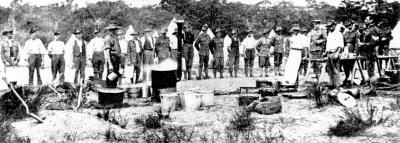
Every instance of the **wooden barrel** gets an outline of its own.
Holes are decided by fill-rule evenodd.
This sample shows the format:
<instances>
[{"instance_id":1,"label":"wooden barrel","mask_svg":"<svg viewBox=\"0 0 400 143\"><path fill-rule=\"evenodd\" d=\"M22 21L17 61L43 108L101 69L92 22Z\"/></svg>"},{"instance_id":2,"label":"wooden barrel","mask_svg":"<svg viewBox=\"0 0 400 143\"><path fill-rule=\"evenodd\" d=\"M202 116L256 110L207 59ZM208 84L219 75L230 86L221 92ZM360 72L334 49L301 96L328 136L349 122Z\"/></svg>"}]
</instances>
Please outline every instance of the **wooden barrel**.
<instances>
[{"instance_id":1,"label":"wooden barrel","mask_svg":"<svg viewBox=\"0 0 400 143\"><path fill-rule=\"evenodd\" d=\"M140 98L142 95L142 88L140 87L131 87L127 89L128 97L133 98Z\"/></svg>"},{"instance_id":2,"label":"wooden barrel","mask_svg":"<svg viewBox=\"0 0 400 143\"><path fill-rule=\"evenodd\" d=\"M98 98L99 104L103 106L112 105L121 105L123 104L124 92L125 92L124 89L120 88L102 88L98 89Z\"/></svg>"},{"instance_id":3,"label":"wooden barrel","mask_svg":"<svg viewBox=\"0 0 400 143\"><path fill-rule=\"evenodd\" d=\"M175 111L179 109L181 109L181 107L179 95L176 92L174 93L160 94L161 102L161 104L163 112Z\"/></svg>"}]
</instances>

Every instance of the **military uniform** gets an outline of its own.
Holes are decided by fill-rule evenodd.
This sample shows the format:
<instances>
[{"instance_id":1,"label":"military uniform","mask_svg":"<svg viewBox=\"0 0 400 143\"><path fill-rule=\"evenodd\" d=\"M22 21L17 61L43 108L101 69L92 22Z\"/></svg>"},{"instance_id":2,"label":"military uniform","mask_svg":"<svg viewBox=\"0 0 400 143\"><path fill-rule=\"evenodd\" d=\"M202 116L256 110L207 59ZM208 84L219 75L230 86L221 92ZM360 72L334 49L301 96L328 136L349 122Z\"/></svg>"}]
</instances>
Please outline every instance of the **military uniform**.
<instances>
[{"instance_id":1,"label":"military uniform","mask_svg":"<svg viewBox=\"0 0 400 143\"><path fill-rule=\"evenodd\" d=\"M268 72L268 68L270 65L269 61L270 53L270 45L269 40L265 37L264 36L260 38L258 43L257 45L257 49L259 53L259 67L263 70L264 67L265 69L265 75L266 77ZM261 75L262 77L263 73ZM264 71L260 71L262 72L263 72Z\"/></svg>"},{"instance_id":2,"label":"military uniform","mask_svg":"<svg viewBox=\"0 0 400 143\"><path fill-rule=\"evenodd\" d=\"M276 73L275 74L276 76L281 75L280 71L280 67L282 63L284 50L284 37L280 34L276 34L278 35L273 36L270 41L270 45L274 47L273 56L274 54L274 63L276 70L275 68ZM276 31L282 31L282 28L280 27L278 27Z\"/></svg>"},{"instance_id":3,"label":"military uniform","mask_svg":"<svg viewBox=\"0 0 400 143\"><path fill-rule=\"evenodd\" d=\"M127 56L129 63L133 64L134 68L134 73L136 73L136 75L134 74L136 81L135 79L135 83L138 83L138 81L141 70L140 68L142 60L141 52L142 50L141 43L136 37L128 42L127 55Z\"/></svg>"},{"instance_id":4,"label":"military uniform","mask_svg":"<svg viewBox=\"0 0 400 143\"><path fill-rule=\"evenodd\" d=\"M73 51L73 59L75 71L74 83L77 84L78 84L78 77L80 74L80 78L85 79L85 75L86 59L86 42L83 40L77 40L74 42Z\"/></svg>"},{"instance_id":5,"label":"military uniform","mask_svg":"<svg viewBox=\"0 0 400 143\"><path fill-rule=\"evenodd\" d=\"M232 37L231 39L231 43L228 53L229 51L229 60L228 65L229 63L229 69L230 75L232 78L232 73L234 69L234 74L236 78L237 76L237 72L239 68L239 56L240 58L239 49L240 42L239 40L236 36L236 38Z\"/></svg>"},{"instance_id":6,"label":"military uniform","mask_svg":"<svg viewBox=\"0 0 400 143\"><path fill-rule=\"evenodd\" d=\"M209 54L210 51L209 44L211 40L210 36L206 33L201 33L197 38L195 42L195 47L199 52L199 75L198 79L201 79L202 71L204 66L204 70L206 78L209 78L208 74L208 70Z\"/></svg>"},{"instance_id":7,"label":"military uniform","mask_svg":"<svg viewBox=\"0 0 400 143\"><path fill-rule=\"evenodd\" d=\"M224 53L223 49L224 45L224 39L220 37L215 37L211 40L210 44L210 48L212 55L213 53L214 63L214 78L216 78L216 73L217 71L220 72L220 78L223 78L224 60Z\"/></svg>"},{"instance_id":8,"label":"military uniform","mask_svg":"<svg viewBox=\"0 0 400 143\"><path fill-rule=\"evenodd\" d=\"M378 46L379 38L380 37L374 36L376 33L377 32L375 27L374 26L370 24L371 25L368 25L364 31L360 36L360 41L361 43L359 48L360 52L360 55L367 59L364 61L367 68L368 74L370 78L374 76L375 62L377 54L377 50L376 47Z\"/></svg>"},{"instance_id":9,"label":"military uniform","mask_svg":"<svg viewBox=\"0 0 400 143\"><path fill-rule=\"evenodd\" d=\"M325 44L327 36L326 31L320 28L314 28L309 32L310 40L310 48L309 52L310 52L311 59L322 59L323 57L323 52L325 49ZM316 73L318 75L320 74L321 64L316 62L313 62L312 65L315 74Z\"/></svg>"},{"instance_id":10,"label":"military uniform","mask_svg":"<svg viewBox=\"0 0 400 143\"><path fill-rule=\"evenodd\" d=\"M183 51L183 58L185 59L186 69L189 81L190 79L191 81L191 69L193 64L194 50L193 46L194 38L194 34L192 32L188 31L187 31L183 33L183 44L184 42Z\"/></svg>"},{"instance_id":11,"label":"military uniform","mask_svg":"<svg viewBox=\"0 0 400 143\"><path fill-rule=\"evenodd\" d=\"M6 39L1 45L1 56L2 60L5 65L9 65L12 66L17 65L20 59L20 57L19 50L20 46L18 42L12 39Z\"/></svg>"},{"instance_id":12,"label":"military uniform","mask_svg":"<svg viewBox=\"0 0 400 143\"><path fill-rule=\"evenodd\" d=\"M165 36L166 37L160 38L162 37L157 38L156 42L155 43L155 52L157 56L158 60L159 64L160 63L166 59L169 58L170 54L170 49L169 44L170 46L170 40L169 38Z\"/></svg>"},{"instance_id":13,"label":"military uniform","mask_svg":"<svg viewBox=\"0 0 400 143\"><path fill-rule=\"evenodd\" d=\"M120 76L121 78L121 72L120 74L119 69L121 65L121 49L119 44L118 39L116 35L110 35L106 37L105 41L104 50L109 50L108 53L110 62L111 62L113 68L111 71L109 63L107 63L107 75L110 75L112 72L116 74L118 78L115 78L114 80L110 80L109 78L106 79L106 83L107 87L116 87L118 83L118 79Z\"/></svg>"}]
</instances>

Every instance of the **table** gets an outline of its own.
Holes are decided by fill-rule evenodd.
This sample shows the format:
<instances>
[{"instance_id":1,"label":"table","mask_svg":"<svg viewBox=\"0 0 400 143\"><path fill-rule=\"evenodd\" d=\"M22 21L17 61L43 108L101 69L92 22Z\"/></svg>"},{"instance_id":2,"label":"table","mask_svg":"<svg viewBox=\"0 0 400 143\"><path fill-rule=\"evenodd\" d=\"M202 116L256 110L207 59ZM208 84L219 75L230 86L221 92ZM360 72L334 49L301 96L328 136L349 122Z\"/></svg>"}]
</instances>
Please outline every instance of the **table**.
<instances>
[{"instance_id":1,"label":"table","mask_svg":"<svg viewBox=\"0 0 400 143\"><path fill-rule=\"evenodd\" d=\"M395 69L395 65L394 60L398 58L397 56L377 56L377 60L378 70L380 77L382 77L382 72L381 74L382 67L382 63L381 61L385 60L389 60L388 61L390 64L392 69ZM386 70L390 69L387 67L390 67L386 65L385 67L385 71Z\"/></svg>"}]
</instances>

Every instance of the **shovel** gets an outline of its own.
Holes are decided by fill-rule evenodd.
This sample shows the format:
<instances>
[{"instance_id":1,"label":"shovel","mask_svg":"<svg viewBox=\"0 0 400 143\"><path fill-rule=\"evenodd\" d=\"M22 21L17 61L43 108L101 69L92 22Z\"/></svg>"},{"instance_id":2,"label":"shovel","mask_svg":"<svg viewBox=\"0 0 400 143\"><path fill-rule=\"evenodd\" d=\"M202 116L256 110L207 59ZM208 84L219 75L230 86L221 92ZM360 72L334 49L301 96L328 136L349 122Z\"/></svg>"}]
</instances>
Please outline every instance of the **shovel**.
<instances>
[{"instance_id":1,"label":"shovel","mask_svg":"<svg viewBox=\"0 0 400 143\"><path fill-rule=\"evenodd\" d=\"M36 115L32 113L30 113L29 108L27 104L25 102L20 96L14 88L14 86L12 84L8 83L6 79L4 77L3 80L13 92L21 102L25 108L26 109L26 113L31 116L31 117L35 119L40 123L44 123L44 120Z\"/></svg>"},{"instance_id":2,"label":"shovel","mask_svg":"<svg viewBox=\"0 0 400 143\"><path fill-rule=\"evenodd\" d=\"M78 101L77 106L73 107L73 110L76 111L77 111L77 110L80 106L80 105L82 98L83 86L82 82L83 84L83 80L81 77L79 84L81 85L79 90L78 97Z\"/></svg>"}]
</instances>

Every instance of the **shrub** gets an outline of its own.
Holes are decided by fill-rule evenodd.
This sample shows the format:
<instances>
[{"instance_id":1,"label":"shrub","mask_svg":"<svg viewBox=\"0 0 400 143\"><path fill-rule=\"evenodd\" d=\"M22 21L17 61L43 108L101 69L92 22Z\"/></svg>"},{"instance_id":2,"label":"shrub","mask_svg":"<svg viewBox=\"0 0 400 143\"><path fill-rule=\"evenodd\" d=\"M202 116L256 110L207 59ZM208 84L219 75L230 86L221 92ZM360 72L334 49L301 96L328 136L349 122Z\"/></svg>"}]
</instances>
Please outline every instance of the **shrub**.
<instances>
[{"instance_id":1,"label":"shrub","mask_svg":"<svg viewBox=\"0 0 400 143\"><path fill-rule=\"evenodd\" d=\"M316 103L317 108L320 108L324 106L330 104L328 103L332 103L332 101L333 100L329 99L328 92L328 87L324 86L318 86L317 84L313 84L313 85L309 87L305 90L305 94L306 94L308 98L313 99Z\"/></svg>"},{"instance_id":2,"label":"shrub","mask_svg":"<svg viewBox=\"0 0 400 143\"><path fill-rule=\"evenodd\" d=\"M246 108L242 107L243 108L239 108L233 115L233 116L230 121L230 125L227 128L227 129L236 131L243 132L250 131L254 129L254 118L251 117L251 111L247 110Z\"/></svg>"},{"instance_id":3,"label":"shrub","mask_svg":"<svg viewBox=\"0 0 400 143\"><path fill-rule=\"evenodd\" d=\"M360 109L356 110L347 109L347 107L344 111L344 117L334 126L329 128L328 134L330 135L337 136L344 136L346 137L355 136L359 133L373 126L385 123L386 122L390 119L390 115L386 116L383 115L383 109L381 114L379 111L377 107L372 105L369 101L369 99L367 99L366 106L366 118L363 118Z\"/></svg>"},{"instance_id":4,"label":"shrub","mask_svg":"<svg viewBox=\"0 0 400 143\"><path fill-rule=\"evenodd\" d=\"M153 116L155 115L147 114L149 115L145 115L141 117L135 119L135 123L143 127L144 127L145 130L150 129L157 129L161 127L162 126L161 119L157 116Z\"/></svg>"}]
</instances>

